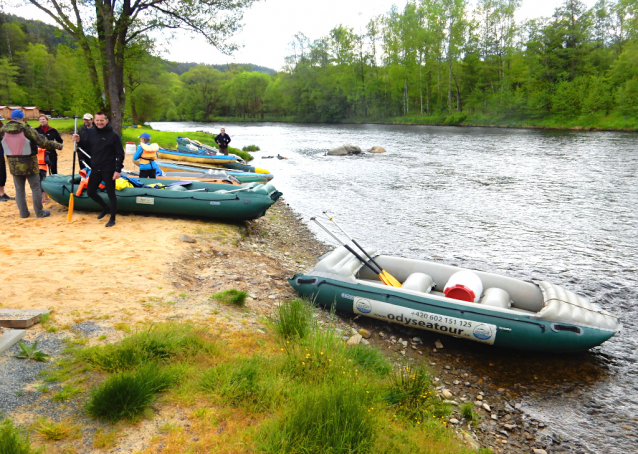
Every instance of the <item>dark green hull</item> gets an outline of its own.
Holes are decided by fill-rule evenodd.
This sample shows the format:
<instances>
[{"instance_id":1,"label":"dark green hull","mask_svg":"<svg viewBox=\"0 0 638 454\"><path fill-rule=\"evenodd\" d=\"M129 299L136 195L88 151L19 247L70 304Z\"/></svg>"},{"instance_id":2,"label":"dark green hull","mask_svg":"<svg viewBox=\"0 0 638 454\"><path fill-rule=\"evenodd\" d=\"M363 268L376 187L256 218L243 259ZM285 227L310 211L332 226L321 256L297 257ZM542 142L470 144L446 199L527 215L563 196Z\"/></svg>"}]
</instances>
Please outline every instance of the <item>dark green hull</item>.
<instances>
[{"instance_id":1,"label":"dark green hull","mask_svg":"<svg viewBox=\"0 0 638 454\"><path fill-rule=\"evenodd\" d=\"M188 190L206 189L208 192L174 191L165 189L127 188L117 192L118 211L175 215L183 215L231 221L239 221L255 219L263 216L268 208L277 201L282 194L271 184L259 184L255 183L239 186L198 182L194 182L188 186ZM68 207L71 189L71 177L67 175L53 175L43 179L42 188L53 200ZM101 211L101 206L88 197L85 190L81 196L74 196L74 209L86 211ZM140 179L144 184L161 183L161 180L149 179ZM108 198L106 192L98 191L99 196L108 204ZM77 191L77 182L72 190Z\"/></svg>"},{"instance_id":2,"label":"dark green hull","mask_svg":"<svg viewBox=\"0 0 638 454\"><path fill-rule=\"evenodd\" d=\"M425 295L415 296L389 286L385 288L313 275L310 271L306 274L296 274L289 282L300 295L323 306L374 318L412 328L417 328L506 348L522 350L561 353L585 351L602 343L614 335L616 331L561 323L565 330L561 330L557 323L540 319L532 316L503 314L476 306L470 309L465 305L459 305ZM383 306L384 311L375 310L375 306Z\"/></svg>"}]
</instances>

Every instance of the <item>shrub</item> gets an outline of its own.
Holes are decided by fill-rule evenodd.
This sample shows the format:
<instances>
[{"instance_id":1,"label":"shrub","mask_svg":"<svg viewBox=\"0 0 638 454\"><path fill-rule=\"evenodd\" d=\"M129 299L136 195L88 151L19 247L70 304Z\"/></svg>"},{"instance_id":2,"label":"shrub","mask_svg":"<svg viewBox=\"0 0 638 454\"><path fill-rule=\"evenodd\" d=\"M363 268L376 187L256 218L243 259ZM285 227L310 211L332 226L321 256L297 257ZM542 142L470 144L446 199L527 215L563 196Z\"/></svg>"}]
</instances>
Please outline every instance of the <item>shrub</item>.
<instances>
[{"instance_id":1,"label":"shrub","mask_svg":"<svg viewBox=\"0 0 638 454\"><path fill-rule=\"evenodd\" d=\"M274 313L275 319L275 331L283 337L288 339L293 337L302 339L309 335L312 329L312 305L303 299L296 298L290 301L285 302L276 308Z\"/></svg>"},{"instance_id":2,"label":"shrub","mask_svg":"<svg viewBox=\"0 0 638 454\"><path fill-rule=\"evenodd\" d=\"M473 422L475 425L478 424L479 417L478 413L474 411L474 405L470 402L465 402L460 408L460 412L463 417L469 422Z\"/></svg>"},{"instance_id":3,"label":"shrub","mask_svg":"<svg viewBox=\"0 0 638 454\"><path fill-rule=\"evenodd\" d=\"M124 372L111 376L100 386L93 391L86 408L92 416L114 422L125 418L133 420L141 414L149 406L156 394L176 383L177 379L175 372L160 370L156 365L150 364L134 372Z\"/></svg>"},{"instance_id":4,"label":"shrub","mask_svg":"<svg viewBox=\"0 0 638 454\"><path fill-rule=\"evenodd\" d=\"M260 151L260 147L254 145L243 146L242 151L250 152L259 151Z\"/></svg>"},{"instance_id":5,"label":"shrub","mask_svg":"<svg viewBox=\"0 0 638 454\"><path fill-rule=\"evenodd\" d=\"M28 433L23 435L21 431L14 426L11 420L8 419L0 423L0 454L30 454L36 452L31 449Z\"/></svg>"},{"instance_id":6,"label":"shrub","mask_svg":"<svg viewBox=\"0 0 638 454\"><path fill-rule=\"evenodd\" d=\"M247 292L234 289L230 289L220 292L216 293L210 296L210 300L211 299L217 300L226 304L230 304L241 307L245 306L245 301L247 296Z\"/></svg>"},{"instance_id":7,"label":"shrub","mask_svg":"<svg viewBox=\"0 0 638 454\"><path fill-rule=\"evenodd\" d=\"M46 418L42 417L35 422L34 427L37 432L44 438L48 440L58 441L70 438L77 438L81 437L81 433L79 425L75 424L71 424L68 422L64 422L56 423Z\"/></svg>"}]
</instances>

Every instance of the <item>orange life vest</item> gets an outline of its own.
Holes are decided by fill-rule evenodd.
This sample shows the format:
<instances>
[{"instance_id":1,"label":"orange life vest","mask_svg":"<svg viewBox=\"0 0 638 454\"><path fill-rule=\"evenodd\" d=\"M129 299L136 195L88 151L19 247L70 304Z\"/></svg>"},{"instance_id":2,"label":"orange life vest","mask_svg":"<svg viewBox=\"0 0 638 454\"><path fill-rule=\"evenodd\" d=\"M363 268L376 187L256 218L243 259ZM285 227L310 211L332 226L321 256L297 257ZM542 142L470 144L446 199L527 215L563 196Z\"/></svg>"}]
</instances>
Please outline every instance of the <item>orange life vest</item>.
<instances>
[{"instance_id":1,"label":"orange life vest","mask_svg":"<svg viewBox=\"0 0 638 454\"><path fill-rule=\"evenodd\" d=\"M38 155L37 153L38 159L38 166L40 170L42 170L46 171L48 167L46 163L45 156L46 150L42 148L38 148Z\"/></svg>"},{"instance_id":2,"label":"orange life vest","mask_svg":"<svg viewBox=\"0 0 638 454\"><path fill-rule=\"evenodd\" d=\"M159 144L151 144L141 143L140 145L142 148L142 154L140 158L140 164L149 164L153 161L157 159L157 152L159 149Z\"/></svg>"}]
</instances>

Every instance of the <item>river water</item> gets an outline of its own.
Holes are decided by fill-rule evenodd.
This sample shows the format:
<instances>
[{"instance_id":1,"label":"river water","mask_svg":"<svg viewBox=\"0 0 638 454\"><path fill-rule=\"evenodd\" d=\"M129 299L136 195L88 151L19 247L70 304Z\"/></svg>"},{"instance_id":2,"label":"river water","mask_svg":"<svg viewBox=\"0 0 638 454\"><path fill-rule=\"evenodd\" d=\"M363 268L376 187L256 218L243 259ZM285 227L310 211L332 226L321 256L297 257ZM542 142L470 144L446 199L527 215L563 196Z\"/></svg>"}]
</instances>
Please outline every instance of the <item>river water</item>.
<instances>
[{"instance_id":1,"label":"river water","mask_svg":"<svg viewBox=\"0 0 638 454\"><path fill-rule=\"evenodd\" d=\"M307 219L328 209L346 230L372 250L418 259L438 259L447 263L524 279L544 279L583 295L621 318L624 331L602 345L584 354L551 356L501 350L444 338L446 349L452 348L474 372L505 388L525 390L522 406L527 413L549 425L553 432L580 443L588 453L638 453L638 209L638 135L630 133L560 131L380 125L332 125L177 123L153 123L155 129L170 131L206 131L216 133L224 125L236 148L256 143L261 149L250 164L270 170L287 203ZM325 156L325 151L343 144L353 144L365 149L378 145L388 149L388 153L346 157ZM327 241L327 236L312 226L318 237Z\"/></svg>"}]
</instances>

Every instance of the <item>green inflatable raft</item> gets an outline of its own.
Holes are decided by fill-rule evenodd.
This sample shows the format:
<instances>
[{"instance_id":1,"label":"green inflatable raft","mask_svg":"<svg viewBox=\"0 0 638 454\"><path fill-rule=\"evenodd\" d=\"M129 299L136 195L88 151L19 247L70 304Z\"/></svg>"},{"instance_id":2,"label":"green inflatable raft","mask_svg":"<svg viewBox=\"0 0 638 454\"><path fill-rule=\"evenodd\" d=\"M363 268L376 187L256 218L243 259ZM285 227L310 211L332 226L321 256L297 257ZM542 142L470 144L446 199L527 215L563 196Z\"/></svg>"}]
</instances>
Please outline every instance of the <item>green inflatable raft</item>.
<instances>
[{"instance_id":1,"label":"green inflatable raft","mask_svg":"<svg viewBox=\"0 0 638 454\"><path fill-rule=\"evenodd\" d=\"M238 186L194 181L184 186L174 186L164 189L142 188L127 188L117 191L118 211L176 215L184 215L230 221L238 221L255 219L264 215L268 208L274 204L282 194L273 185L253 183ZM50 198L64 206L68 206L71 190L71 175L52 175L42 180L42 188ZM85 211L101 211L101 207L94 201L88 197L85 190L80 196L74 196L74 209ZM139 179L144 184L162 183L162 181L154 179ZM97 191L103 200L108 203L108 197L105 191ZM73 191L77 192L80 177L76 174Z\"/></svg>"}]
</instances>

